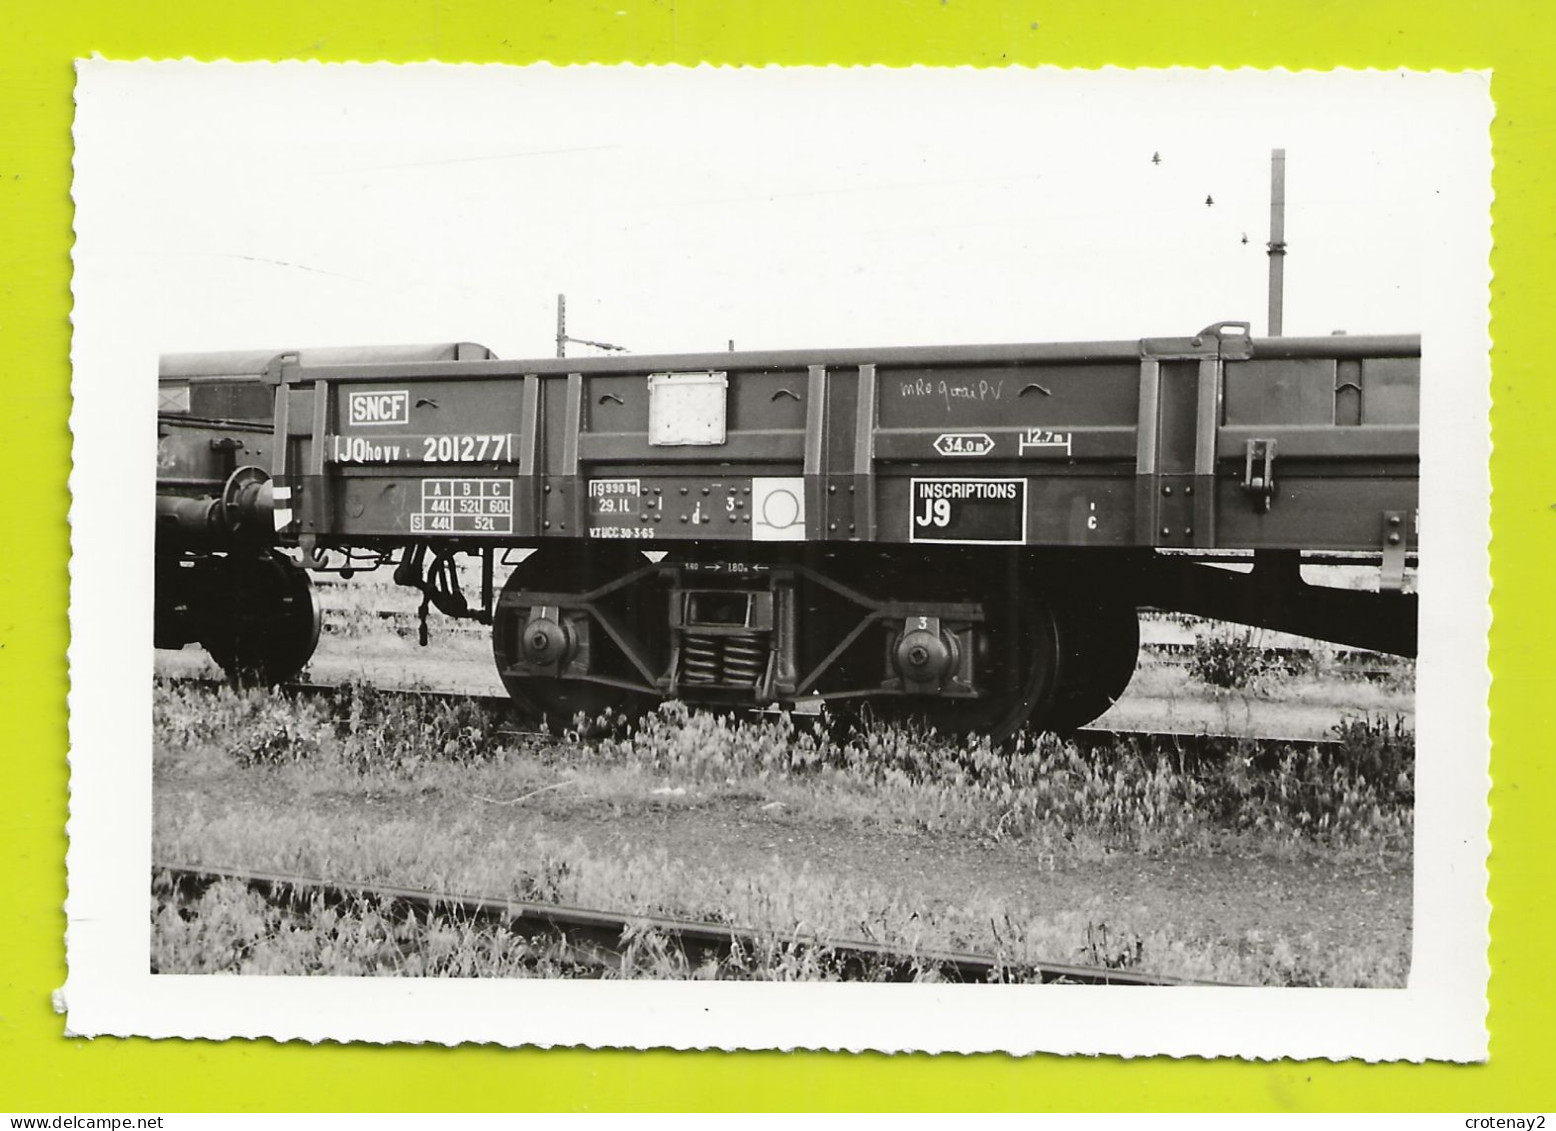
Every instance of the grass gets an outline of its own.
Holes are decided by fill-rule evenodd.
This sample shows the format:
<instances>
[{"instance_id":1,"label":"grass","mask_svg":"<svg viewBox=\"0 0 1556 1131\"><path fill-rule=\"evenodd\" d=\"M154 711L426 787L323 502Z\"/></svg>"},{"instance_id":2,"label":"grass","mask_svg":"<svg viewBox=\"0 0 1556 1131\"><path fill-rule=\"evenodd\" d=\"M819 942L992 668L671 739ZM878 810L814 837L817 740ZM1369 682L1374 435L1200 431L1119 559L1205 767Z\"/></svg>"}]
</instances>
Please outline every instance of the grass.
<instances>
[{"instance_id":1,"label":"grass","mask_svg":"<svg viewBox=\"0 0 1556 1131\"><path fill-rule=\"evenodd\" d=\"M358 895L341 907L316 894L299 904L281 905L267 901L238 881L226 880L209 887L192 905L162 898L153 908L152 972L291 975L481 977L556 977L795 981L842 981L851 960L830 946L771 932L737 942L727 954L694 962L677 940L646 924L627 926L616 948L608 951L558 938L527 939L496 926L466 922L453 915L436 913L423 917L385 905L370 894ZM846 975L852 980L893 980L895 963L874 961ZM912 973L912 981L942 981L939 965L927 957ZM1030 971L1013 963L995 970L994 980L1011 981L1030 976ZM1094 963L1119 969L1117 960Z\"/></svg>"},{"instance_id":2,"label":"grass","mask_svg":"<svg viewBox=\"0 0 1556 1131\"><path fill-rule=\"evenodd\" d=\"M1129 744L1090 754L1051 736L1023 742L1009 753L897 727L873 727L844 740L773 721L743 724L669 704L632 733L588 747L524 735L472 703L351 688L334 699L281 700L265 695L160 684L156 690L157 856L164 859L736 923L766 932L774 947L797 933L882 942L898 949L967 949L1004 954L1013 962L1047 960L1131 967L1195 978L1271 984L1401 984L1406 960L1398 951L1306 936L1204 930L1094 896L1059 909L1028 907L1005 891L977 888L928 901L898 884L811 866L804 858L722 859L720 852L670 853L644 826L683 815L693 824L759 810L781 834L841 830L865 849L886 837L927 837L1018 852L1039 871L1129 855L1141 859L1222 853L1283 859L1318 856L1392 868L1409 859L1413 738L1401 721L1359 716L1340 724L1338 752L1294 745L1267 756L1237 742L1202 757L1147 755ZM558 973L570 959L470 937L448 952L431 949L414 964L393 957L431 946L363 913L360 924L275 922L234 895L207 914L156 910L153 925L159 968L428 973ZM777 976L777 967L825 977L805 959L772 950L773 970L667 972L653 960L619 970L625 976ZM572 836L579 827L638 831L638 841Z\"/></svg>"},{"instance_id":3,"label":"grass","mask_svg":"<svg viewBox=\"0 0 1556 1131\"><path fill-rule=\"evenodd\" d=\"M1199 622L1186 670L1190 680L1212 691L1244 691L1257 696L1292 701L1311 700L1314 693L1344 696L1346 701L1354 703L1360 690L1370 687L1374 692L1365 699L1396 699L1402 695L1414 695L1415 660L1365 653L1369 667L1383 671L1380 679L1356 675L1346 667L1338 647L1318 641L1310 641L1300 648L1283 648L1270 645L1270 635L1259 629L1230 624Z\"/></svg>"},{"instance_id":4,"label":"grass","mask_svg":"<svg viewBox=\"0 0 1556 1131\"><path fill-rule=\"evenodd\" d=\"M1050 847L1088 842L1100 850L1206 849L1238 837L1240 851L1285 851L1306 847L1374 852L1407 851L1413 828L1413 735L1400 720L1356 715L1336 725L1337 747L1287 743L1272 754L1250 741L1228 740L1207 754L1148 753L1132 740L1087 751L1055 735L1024 736L1010 749L998 749L980 738L957 742L907 726L877 725L838 740L817 729L798 729L786 718L746 723L668 702L628 735L587 746L565 743L535 747L474 701L384 692L350 684L334 700L283 700L260 694L160 686L155 731L159 750L212 752L246 767L294 768L289 781L302 793L370 786L395 795L447 788L487 798L510 798L557 783L555 769L606 801L642 796L645 777L662 781L667 797L737 795L757 785L767 799L816 817L994 840L1025 839Z\"/></svg>"},{"instance_id":5,"label":"grass","mask_svg":"<svg viewBox=\"0 0 1556 1131\"><path fill-rule=\"evenodd\" d=\"M152 972L291 975L493 977L559 977L827 981L841 978L842 960L827 945L816 946L789 929L759 928L758 939L722 958L692 964L673 940L652 929L628 927L618 952L606 955L556 939L528 940L501 929L438 914L425 919L389 912L372 896L359 896L342 910L315 896L299 908L269 903L237 881L223 881L206 890L192 906L166 898L153 901ZM1014 920L1005 912L985 919L999 960L998 980L1014 979L1027 962L1053 961L1057 953L1073 964L1120 970L1141 969L1199 980L1271 985L1367 985L1403 981L1404 972L1349 952L1323 971L1304 965L1295 947L1282 938L1258 954L1245 947L1210 953L1164 932L1110 925L1077 912L1039 923ZM902 908L886 908L873 923L861 923L862 933L909 956L938 945L946 924L931 922L906 929L891 920ZM941 980L936 967L927 959L916 981Z\"/></svg>"},{"instance_id":6,"label":"grass","mask_svg":"<svg viewBox=\"0 0 1556 1131\"><path fill-rule=\"evenodd\" d=\"M772 785L794 785L819 814L975 837L1031 839L1047 847L1087 841L1104 850L1206 849L1242 833L1242 850L1283 850L1304 844L1382 850L1407 846L1413 823L1410 796L1399 787L1413 766L1413 735L1378 720L1357 719L1338 750L1288 744L1276 758L1257 759L1255 743L1232 741L1206 757L1145 752L1132 740L1085 753L1075 744L1052 735L1024 738L1007 751L976 739L960 743L903 727L879 726L841 743L792 729L783 721L746 725L671 705L649 719L629 738L604 745L600 756L624 767L652 770L673 780L707 787L753 779ZM1352 743L1378 734L1370 778L1357 772L1349 751Z\"/></svg>"},{"instance_id":7,"label":"grass","mask_svg":"<svg viewBox=\"0 0 1556 1131\"><path fill-rule=\"evenodd\" d=\"M458 977L491 976L569 977L589 968L571 958L563 946L537 946L521 938L444 918L423 921L385 915L373 900L361 899L342 911L316 900L299 910L272 905L237 881L224 881L207 890L191 907L168 900L154 904L151 972L210 974L332 975L353 976L377 974Z\"/></svg>"},{"instance_id":8,"label":"grass","mask_svg":"<svg viewBox=\"0 0 1556 1131\"><path fill-rule=\"evenodd\" d=\"M600 905L602 895L625 914L677 913L752 928L759 938L754 948L716 965L691 967L667 940L650 930L629 934L621 962L583 956L557 943L525 942L500 931L440 917L421 923L388 916L366 897L344 912L314 906L297 912L275 907L233 881L214 886L193 908L158 900L152 908L153 971L188 973L759 978L778 980L837 977L830 951L800 941L807 938L874 941L909 956L931 950L971 950L995 955L1010 966L1059 961L1233 984L1288 986L1368 986L1404 984L1407 959L1350 945L1325 946L1311 935L1288 937L1257 931L1213 942L1102 909L1099 901L1047 916L1020 915L1001 899L979 894L960 904L927 911L896 895L864 885L825 886L805 870L772 866L739 882L650 853L637 862L541 841L531 846L537 866L518 887L526 898L549 892L568 905ZM647 882L666 894L653 900L622 900Z\"/></svg>"}]
</instances>

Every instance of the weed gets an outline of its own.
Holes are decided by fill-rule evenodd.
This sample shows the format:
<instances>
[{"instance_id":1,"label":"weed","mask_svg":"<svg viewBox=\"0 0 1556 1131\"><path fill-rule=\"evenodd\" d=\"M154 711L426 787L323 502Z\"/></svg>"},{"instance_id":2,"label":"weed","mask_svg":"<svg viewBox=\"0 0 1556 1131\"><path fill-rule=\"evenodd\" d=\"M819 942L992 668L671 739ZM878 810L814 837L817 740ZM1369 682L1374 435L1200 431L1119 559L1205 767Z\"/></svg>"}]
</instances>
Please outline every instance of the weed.
<instances>
[{"instance_id":1,"label":"weed","mask_svg":"<svg viewBox=\"0 0 1556 1131\"><path fill-rule=\"evenodd\" d=\"M1087 922L1085 932L1085 944L1079 951L1083 964L1118 970L1139 968L1145 945L1144 937L1135 932L1126 930L1110 932L1106 922L1097 923Z\"/></svg>"},{"instance_id":2,"label":"weed","mask_svg":"<svg viewBox=\"0 0 1556 1131\"><path fill-rule=\"evenodd\" d=\"M1267 756L1252 742L1232 742L1199 756L1144 751L1133 740L1084 752L1072 742L1050 735L1021 739L1010 749L997 749L979 738L958 742L909 728L879 724L854 732L841 742L793 731L785 722L737 723L673 706L649 717L631 738L601 745L596 757L635 772L648 771L697 786L738 790L742 782L761 782L769 791L789 785L815 808L850 812L880 822L984 836L992 840L1094 838L1109 849L1154 849L1201 844L1216 831L1258 833L1285 844L1302 838L1346 845L1408 833L1410 796L1397 787L1414 745L1401 720L1385 738L1363 727L1337 753L1309 744L1290 744Z\"/></svg>"},{"instance_id":3,"label":"weed","mask_svg":"<svg viewBox=\"0 0 1556 1131\"><path fill-rule=\"evenodd\" d=\"M561 976L577 972L560 946L537 946L508 932L484 930L448 916L391 915L371 896L362 896L339 908L316 896L291 907L269 903L237 881L224 881L209 888L193 903L185 906L168 899L152 905L152 973L197 973L327 975L401 974L415 976Z\"/></svg>"},{"instance_id":4,"label":"weed","mask_svg":"<svg viewBox=\"0 0 1556 1131\"><path fill-rule=\"evenodd\" d=\"M286 700L277 699L263 689L233 689L227 686L214 691L168 684L158 684L153 723L155 744L159 750L179 751L192 758L215 751L220 755L230 754L242 767L277 766L314 759L319 754L323 720L316 712Z\"/></svg>"},{"instance_id":5,"label":"weed","mask_svg":"<svg viewBox=\"0 0 1556 1131\"><path fill-rule=\"evenodd\" d=\"M411 769L427 762L472 762L491 758L500 746L493 719L472 699L457 700L399 692L384 692L366 683L349 683L338 689L332 709L341 763L356 771Z\"/></svg>"},{"instance_id":6,"label":"weed","mask_svg":"<svg viewBox=\"0 0 1556 1131\"><path fill-rule=\"evenodd\" d=\"M1272 652L1261 645L1262 634L1255 629L1223 627L1197 634L1189 668L1192 677L1212 687L1239 690L1249 689L1282 667L1282 663Z\"/></svg>"},{"instance_id":7,"label":"weed","mask_svg":"<svg viewBox=\"0 0 1556 1131\"><path fill-rule=\"evenodd\" d=\"M299 720L288 711L265 711L234 737L233 754L243 767L274 766L313 760L319 753L318 728L310 726L306 720Z\"/></svg>"},{"instance_id":8,"label":"weed","mask_svg":"<svg viewBox=\"0 0 1556 1131\"><path fill-rule=\"evenodd\" d=\"M914 728L877 723L837 740L820 731L798 730L786 719L742 722L669 703L647 717L634 733L585 747L558 749L582 789L629 803L694 804L698 795L780 800L788 811L915 831L944 832L1084 852L1205 847L1222 833L1251 834L1273 845L1315 844L1393 847L1407 845L1412 825L1414 740L1403 718L1349 717L1335 727L1338 745L1291 744L1273 749L1235 740L1196 754L1144 750L1132 740L1088 751L1056 735L1027 736L1002 750L981 739L952 740ZM366 685L349 685L328 702L291 703L224 690L199 693L214 701L203 714L229 725L228 749L242 768L295 766L310 777L344 787L370 776L380 787L408 794L456 788L480 797L531 796L536 766L504 758L497 720L476 702L381 692ZM159 715L159 748L177 750L195 740L210 741L188 692L179 689Z\"/></svg>"},{"instance_id":9,"label":"weed","mask_svg":"<svg viewBox=\"0 0 1556 1131\"><path fill-rule=\"evenodd\" d=\"M1341 747L1338 757L1362 780L1370 783L1390 801L1403 805L1414 804L1414 733L1407 728L1405 717L1396 714L1393 718L1365 715L1345 718L1333 728Z\"/></svg>"}]
</instances>

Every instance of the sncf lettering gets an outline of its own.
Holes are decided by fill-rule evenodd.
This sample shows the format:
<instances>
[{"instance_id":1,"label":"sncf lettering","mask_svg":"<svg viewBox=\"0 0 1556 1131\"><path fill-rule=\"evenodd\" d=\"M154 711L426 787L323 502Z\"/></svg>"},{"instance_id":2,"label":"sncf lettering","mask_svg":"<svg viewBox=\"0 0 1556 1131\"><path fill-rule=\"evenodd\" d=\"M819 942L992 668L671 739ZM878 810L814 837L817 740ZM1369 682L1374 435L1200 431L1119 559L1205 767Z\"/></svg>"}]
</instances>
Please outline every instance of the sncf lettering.
<instances>
[{"instance_id":1,"label":"sncf lettering","mask_svg":"<svg viewBox=\"0 0 1556 1131\"><path fill-rule=\"evenodd\" d=\"M348 394L348 408L349 422L354 425L408 424L408 392L404 390L388 391L353 391Z\"/></svg>"}]
</instances>

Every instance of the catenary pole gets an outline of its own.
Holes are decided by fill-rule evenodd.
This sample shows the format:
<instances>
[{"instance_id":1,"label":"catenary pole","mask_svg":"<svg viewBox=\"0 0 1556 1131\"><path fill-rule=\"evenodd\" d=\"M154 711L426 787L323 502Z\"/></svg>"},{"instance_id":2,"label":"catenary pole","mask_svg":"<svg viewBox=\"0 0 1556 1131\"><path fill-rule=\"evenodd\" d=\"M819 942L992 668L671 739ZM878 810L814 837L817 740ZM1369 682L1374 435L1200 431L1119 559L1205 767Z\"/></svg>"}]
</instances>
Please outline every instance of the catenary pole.
<instances>
[{"instance_id":1,"label":"catenary pole","mask_svg":"<svg viewBox=\"0 0 1556 1131\"><path fill-rule=\"evenodd\" d=\"M1285 232L1285 148L1276 148L1271 151L1271 190L1270 239L1267 246L1269 258L1268 336L1275 337L1282 334L1283 312L1284 262L1286 253Z\"/></svg>"}]
</instances>

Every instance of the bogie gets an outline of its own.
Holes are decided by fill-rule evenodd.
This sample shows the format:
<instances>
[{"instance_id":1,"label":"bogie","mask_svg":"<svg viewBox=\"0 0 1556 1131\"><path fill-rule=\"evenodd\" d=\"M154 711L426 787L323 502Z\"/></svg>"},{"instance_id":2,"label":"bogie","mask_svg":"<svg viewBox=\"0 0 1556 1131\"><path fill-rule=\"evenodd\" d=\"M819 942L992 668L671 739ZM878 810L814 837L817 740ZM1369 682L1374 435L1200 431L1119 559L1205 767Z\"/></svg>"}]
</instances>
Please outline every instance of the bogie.
<instances>
[{"instance_id":1,"label":"bogie","mask_svg":"<svg viewBox=\"0 0 1556 1131\"><path fill-rule=\"evenodd\" d=\"M639 630L655 602L650 572L642 555L627 548L580 543L539 549L523 560L508 577L494 611L492 642L498 673L511 698L535 718L563 729L581 719L590 730L614 719L635 719L654 703L654 695L643 673L632 664L646 648Z\"/></svg>"},{"instance_id":2,"label":"bogie","mask_svg":"<svg viewBox=\"0 0 1556 1131\"><path fill-rule=\"evenodd\" d=\"M308 573L280 552L265 550L183 557L167 555L158 558L155 603L155 636L159 646L178 647L198 641L229 678L241 684L274 684L293 678L306 666L318 643L321 619Z\"/></svg>"},{"instance_id":3,"label":"bogie","mask_svg":"<svg viewBox=\"0 0 1556 1131\"><path fill-rule=\"evenodd\" d=\"M721 708L831 704L835 710L923 720L943 731L984 733L1002 741L1030 722L1043 725L1060 692L1060 619L1053 602L1032 589L1029 573L1015 555L944 554L931 570L916 557L880 552L770 554L761 559L667 558L655 565L631 550L582 544L566 549L544 548L528 557L508 579L494 617L493 648L500 675L513 698L535 715L563 725L605 714L630 718L660 699L680 699Z\"/></svg>"}]
</instances>

